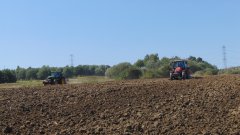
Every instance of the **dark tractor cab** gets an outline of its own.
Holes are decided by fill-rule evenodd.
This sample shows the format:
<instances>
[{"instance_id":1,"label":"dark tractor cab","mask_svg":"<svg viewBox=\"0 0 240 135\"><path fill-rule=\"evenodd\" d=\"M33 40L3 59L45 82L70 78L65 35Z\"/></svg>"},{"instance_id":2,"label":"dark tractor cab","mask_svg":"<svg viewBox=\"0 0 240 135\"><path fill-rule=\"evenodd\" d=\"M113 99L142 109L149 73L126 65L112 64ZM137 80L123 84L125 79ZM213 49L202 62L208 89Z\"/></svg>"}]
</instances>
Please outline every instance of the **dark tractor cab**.
<instances>
[{"instance_id":1,"label":"dark tractor cab","mask_svg":"<svg viewBox=\"0 0 240 135\"><path fill-rule=\"evenodd\" d=\"M188 65L188 62L185 60L176 60L170 63L170 79L173 80L179 80L190 79L190 69Z\"/></svg>"}]
</instances>

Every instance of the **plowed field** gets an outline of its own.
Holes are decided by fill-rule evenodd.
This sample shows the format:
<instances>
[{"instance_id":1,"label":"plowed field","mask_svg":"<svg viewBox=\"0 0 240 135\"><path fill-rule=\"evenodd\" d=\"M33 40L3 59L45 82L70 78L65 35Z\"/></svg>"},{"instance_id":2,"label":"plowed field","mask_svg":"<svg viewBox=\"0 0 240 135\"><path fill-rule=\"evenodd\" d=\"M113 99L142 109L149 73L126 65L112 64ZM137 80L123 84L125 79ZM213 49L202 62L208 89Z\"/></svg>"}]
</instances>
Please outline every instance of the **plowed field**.
<instances>
[{"instance_id":1,"label":"plowed field","mask_svg":"<svg viewBox=\"0 0 240 135\"><path fill-rule=\"evenodd\" d=\"M165 79L135 80L131 81L122 81L93 84L87 84L39 87L24 88L4 89L0 89L0 134L20 134L24 135L47 134L53 135L104 134L108 135L137 134L150 134L154 135L161 134L177 135L192 134L203 134L207 135L214 134L224 135L233 134L240 134L240 76L216 76L199 79L195 79L182 81L172 81Z\"/></svg>"}]
</instances>

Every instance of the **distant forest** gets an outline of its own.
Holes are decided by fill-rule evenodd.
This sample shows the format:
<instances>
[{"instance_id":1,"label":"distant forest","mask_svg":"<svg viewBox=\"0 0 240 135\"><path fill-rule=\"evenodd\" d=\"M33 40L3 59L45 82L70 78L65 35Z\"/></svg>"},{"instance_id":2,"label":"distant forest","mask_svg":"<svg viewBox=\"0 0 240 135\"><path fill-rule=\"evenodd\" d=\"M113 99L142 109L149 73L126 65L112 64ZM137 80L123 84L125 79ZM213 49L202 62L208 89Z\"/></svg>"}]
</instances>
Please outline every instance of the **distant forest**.
<instances>
[{"instance_id":1,"label":"distant forest","mask_svg":"<svg viewBox=\"0 0 240 135\"><path fill-rule=\"evenodd\" d=\"M75 67L68 66L64 67L55 67L43 66L40 68L30 68L32 67L26 68L22 68L18 66L17 69L13 70L5 69L1 71L0 72L0 83L12 83L17 81L18 80L41 80L46 79L50 74L51 76L51 72L62 72L65 77L68 78L79 76L104 76L107 69L111 67L107 65L79 65Z\"/></svg>"},{"instance_id":2,"label":"distant forest","mask_svg":"<svg viewBox=\"0 0 240 135\"><path fill-rule=\"evenodd\" d=\"M23 68L18 66L17 69L13 70L5 69L0 71L0 83L13 83L19 80L42 80L48 77L51 73L56 71L58 72L62 72L66 78L70 78L80 76L105 76L109 78L118 79L122 80L123 79L127 79L150 78L163 78L169 76L169 65L171 61L181 59L180 57L166 58L168 57L159 58L158 54L150 54L141 59L137 60L134 64L127 62L120 63L111 67L107 65L79 65L75 67L68 66L64 67L55 67L43 66L40 68ZM198 76L212 75L223 74L240 74L240 68L230 68L226 70L219 69L215 66L211 64L199 57L189 56L187 60L193 75Z\"/></svg>"}]
</instances>

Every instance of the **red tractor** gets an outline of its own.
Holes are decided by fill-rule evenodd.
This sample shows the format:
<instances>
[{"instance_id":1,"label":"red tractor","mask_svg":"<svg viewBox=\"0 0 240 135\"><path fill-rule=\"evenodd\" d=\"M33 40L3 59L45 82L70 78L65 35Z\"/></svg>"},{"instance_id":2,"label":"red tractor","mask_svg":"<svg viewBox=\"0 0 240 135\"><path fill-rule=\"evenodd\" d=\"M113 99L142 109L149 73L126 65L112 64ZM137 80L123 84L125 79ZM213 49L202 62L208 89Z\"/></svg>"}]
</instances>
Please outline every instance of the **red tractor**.
<instances>
[{"instance_id":1,"label":"red tractor","mask_svg":"<svg viewBox=\"0 0 240 135\"><path fill-rule=\"evenodd\" d=\"M187 60L176 60L172 62L171 61L170 68L171 66L170 71L170 79L173 80L182 80L189 79L191 78L190 73L190 67L189 69Z\"/></svg>"}]
</instances>

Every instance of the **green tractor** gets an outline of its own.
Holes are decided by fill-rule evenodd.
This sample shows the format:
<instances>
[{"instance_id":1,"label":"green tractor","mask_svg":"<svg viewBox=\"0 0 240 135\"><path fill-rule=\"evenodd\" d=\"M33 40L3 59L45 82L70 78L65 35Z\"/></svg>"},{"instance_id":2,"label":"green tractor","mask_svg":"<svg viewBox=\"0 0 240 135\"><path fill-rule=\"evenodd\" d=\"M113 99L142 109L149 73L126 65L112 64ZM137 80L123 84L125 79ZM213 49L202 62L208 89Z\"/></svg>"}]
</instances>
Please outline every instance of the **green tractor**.
<instances>
[{"instance_id":1,"label":"green tractor","mask_svg":"<svg viewBox=\"0 0 240 135\"><path fill-rule=\"evenodd\" d=\"M61 72L51 72L51 76L48 76L46 80L43 81L43 84L44 86L49 85L62 84L66 84L66 80L64 76L63 76Z\"/></svg>"}]
</instances>

